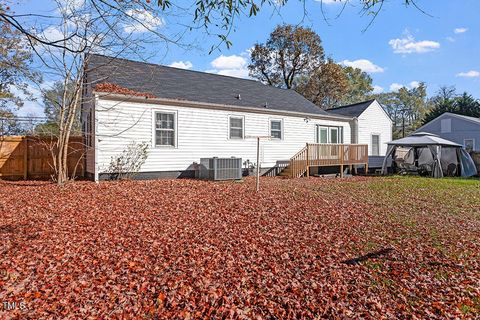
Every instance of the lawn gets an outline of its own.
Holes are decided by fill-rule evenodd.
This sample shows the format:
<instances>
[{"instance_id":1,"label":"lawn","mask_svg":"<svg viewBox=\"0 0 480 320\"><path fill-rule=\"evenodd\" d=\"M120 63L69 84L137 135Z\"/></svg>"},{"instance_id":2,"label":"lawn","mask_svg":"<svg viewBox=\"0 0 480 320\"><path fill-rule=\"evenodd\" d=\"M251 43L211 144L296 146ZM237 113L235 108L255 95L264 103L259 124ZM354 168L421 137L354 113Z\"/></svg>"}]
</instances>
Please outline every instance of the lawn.
<instances>
[{"instance_id":1,"label":"lawn","mask_svg":"<svg viewBox=\"0 0 480 320\"><path fill-rule=\"evenodd\" d=\"M43 318L101 319L110 318L172 319L177 318L297 319L328 318L479 318L480 312L480 180L409 178L359 178L342 179L301 178L293 179L264 178L260 193L253 193L254 181L217 183L189 180L105 182L98 184L77 181L62 188L43 182L0 182L1 285L0 300L0 318L38 319Z\"/></svg>"}]
</instances>

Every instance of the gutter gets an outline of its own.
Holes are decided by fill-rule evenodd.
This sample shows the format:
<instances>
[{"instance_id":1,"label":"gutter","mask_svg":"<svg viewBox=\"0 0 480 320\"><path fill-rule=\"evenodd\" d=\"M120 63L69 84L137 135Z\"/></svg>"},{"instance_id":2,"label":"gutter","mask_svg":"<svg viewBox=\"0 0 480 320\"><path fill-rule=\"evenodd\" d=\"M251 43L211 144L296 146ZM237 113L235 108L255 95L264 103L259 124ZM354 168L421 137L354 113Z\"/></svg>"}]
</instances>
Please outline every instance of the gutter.
<instances>
[{"instance_id":1,"label":"gutter","mask_svg":"<svg viewBox=\"0 0 480 320\"><path fill-rule=\"evenodd\" d=\"M324 115L307 113L278 110L265 108L264 110L257 107L247 107L224 104L206 103L187 100L182 100L162 98L152 98L137 96L93 91L94 95L101 99L123 102L130 102L147 103L163 105L167 104L169 105L205 109L211 109L231 111L247 112L263 114L267 114L282 115L318 119L343 121L350 122L356 118L328 114Z\"/></svg>"}]
</instances>

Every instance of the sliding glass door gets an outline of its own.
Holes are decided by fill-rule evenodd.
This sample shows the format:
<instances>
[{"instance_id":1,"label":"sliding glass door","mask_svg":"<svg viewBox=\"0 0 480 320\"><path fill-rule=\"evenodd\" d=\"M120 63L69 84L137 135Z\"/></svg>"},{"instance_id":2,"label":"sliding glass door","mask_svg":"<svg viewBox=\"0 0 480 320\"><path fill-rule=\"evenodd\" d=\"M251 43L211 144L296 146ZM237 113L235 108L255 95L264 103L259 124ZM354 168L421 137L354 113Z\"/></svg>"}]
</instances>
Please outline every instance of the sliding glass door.
<instances>
[{"instance_id":1,"label":"sliding glass door","mask_svg":"<svg viewBox=\"0 0 480 320\"><path fill-rule=\"evenodd\" d=\"M325 144L326 143L334 144L343 143L343 127L331 126L323 126L317 125L317 130L316 142L319 143Z\"/></svg>"}]
</instances>

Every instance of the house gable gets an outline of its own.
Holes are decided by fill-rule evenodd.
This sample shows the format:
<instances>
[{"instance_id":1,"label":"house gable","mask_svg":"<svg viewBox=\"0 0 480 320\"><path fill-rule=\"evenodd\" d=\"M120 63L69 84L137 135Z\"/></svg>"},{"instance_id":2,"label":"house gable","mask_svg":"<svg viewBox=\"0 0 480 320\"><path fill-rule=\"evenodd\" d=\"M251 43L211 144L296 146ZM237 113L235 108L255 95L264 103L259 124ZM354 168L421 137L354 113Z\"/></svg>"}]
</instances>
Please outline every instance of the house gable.
<instances>
[{"instance_id":1,"label":"house gable","mask_svg":"<svg viewBox=\"0 0 480 320\"><path fill-rule=\"evenodd\" d=\"M387 142L392 141L392 121L378 102L374 99L369 105L358 117L358 143L369 145L369 155L378 156L385 155L387 148ZM378 147L373 146L374 141L377 143Z\"/></svg>"}]
</instances>

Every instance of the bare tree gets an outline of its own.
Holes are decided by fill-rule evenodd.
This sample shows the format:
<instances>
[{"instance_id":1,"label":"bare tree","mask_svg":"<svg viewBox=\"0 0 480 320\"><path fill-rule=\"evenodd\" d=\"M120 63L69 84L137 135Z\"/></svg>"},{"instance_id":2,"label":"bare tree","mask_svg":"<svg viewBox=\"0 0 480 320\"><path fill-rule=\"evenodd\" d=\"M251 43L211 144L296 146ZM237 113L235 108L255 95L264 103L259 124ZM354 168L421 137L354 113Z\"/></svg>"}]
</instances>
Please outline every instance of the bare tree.
<instances>
[{"instance_id":1,"label":"bare tree","mask_svg":"<svg viewBox=\"0 0 480 320\"><path fill-rule=\"evenodd\" d=\"M228 48L232 45L228 37L235 28L236 23L242 16L253 17L264 7L271 7L276 12L288 1L284 0L239 0L235 1L213 0L201 0L184 3L184 8L170 0L145 0L144 3L154 12L158 9L163 12L173 8L180 9L190 19L185 24L190 30L202 28L209 34L217 36L220 40L217 44L212 46L210 52L224 44ZM64 46L64 39L44 39L37 34L24 19L32 19L52 18L43 14L28 13L24 14L16 14L10 11L7 4L13 0L0 0L0 20L8 24L14 29L25 35L30 42L39 42L45 45L60 48ZM382 9L387 0L361 0L357 1L347 0L333 0L343 4L336 17L340 16L348 5L360 6L360 15L370 17L370 21L364 30L368 29ZM86 1L100 8L106 7L120 11L127 1L139 5L144 1L104 0L74 0L78 3ZM420 8L415 0L397 0L407 6L412 6L426 14L428 14ZM326 22L329 20L324 9L324 0L319 0L321 5L320 9ZM300 0L298 4L304 7L304 19L307 14L305 0ZM157 7L155 8L148 6L153 1ZM69 47L64 48L68 50L73 50Z\"/></svg>"},{"instance_id":2,"label":"bare tree","mask_svg":"<svg viewBox=\"0 0 480 320\"><path fill-rule=\"evenodd\" d=\"M136 55L142 57L145 51L144 46L151 41L164 41L166 48L169 42L179 44L178 35L170 38L156 30L165 22L147 3L139 1L132 1L118 2L116 6L111 6L107 1L56 0L55 18L49 17L44 24L39 24L35 37L29 39L41 62L41 69L51 79L60 79L61 83L56 82L57 90L51 105L55 109L56 130L48 133L53 137L51 146L55 175L54 180L62 186L69 178L68 165L69 143L73 128L78 118L78 111L81 105L90 103L90 96L81 94L83 89L92 84L86 82L85 74L90 71L89 60L91 54L100 53L115 57L127 55Z\"/></svg>"}]
</instances>

